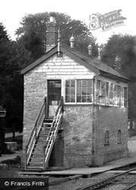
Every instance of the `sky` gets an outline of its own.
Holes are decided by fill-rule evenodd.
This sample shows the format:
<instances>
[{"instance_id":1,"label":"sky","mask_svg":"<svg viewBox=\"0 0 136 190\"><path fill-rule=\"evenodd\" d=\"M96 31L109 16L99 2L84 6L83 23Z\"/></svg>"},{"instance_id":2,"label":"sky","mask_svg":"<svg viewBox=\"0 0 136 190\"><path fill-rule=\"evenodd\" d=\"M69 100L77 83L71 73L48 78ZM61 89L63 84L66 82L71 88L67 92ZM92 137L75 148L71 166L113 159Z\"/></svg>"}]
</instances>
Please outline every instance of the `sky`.
<instances>
[{"instance_id":1,"label":"sky","mask_svg":"<svg viewBox=\"0 0 136 190\"><path fill-rule=\"evenodd\" d=\"M132 0L55 0L5 0L1 2L0 11L0 22L2 22L6 29L9 35L12 39L16 39L15 32L17 28L19 28L22 18L27 15L32 14L46 12L50 12L52 11L64 13L68 15L73 19L77 19L82 21L83 22L88 25L89 23L89 15L96 13L104 14L109 12L112 11L120 9L122 10L121 15L125 17L126 17L126 19L125 23L121 26L111 28L109 31L102 31L101 29L93 31L91 31L93 35L97 40L98 44L105 43L111 35L116 34L125 34L136 35L136 24L135 20L136 16L136 12L135 3L136 1Z\"/></svg>"}]
</instances>

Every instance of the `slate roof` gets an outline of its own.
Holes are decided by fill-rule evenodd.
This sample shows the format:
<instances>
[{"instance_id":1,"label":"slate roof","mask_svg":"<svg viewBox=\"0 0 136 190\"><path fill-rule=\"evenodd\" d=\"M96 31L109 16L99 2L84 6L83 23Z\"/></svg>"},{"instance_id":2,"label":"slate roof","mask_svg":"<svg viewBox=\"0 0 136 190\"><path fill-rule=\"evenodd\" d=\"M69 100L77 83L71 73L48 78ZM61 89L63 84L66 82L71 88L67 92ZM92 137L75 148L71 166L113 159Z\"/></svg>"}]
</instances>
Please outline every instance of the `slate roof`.
<instances>
[{"instance_id":1,"label":"slate roof","mask_svg":"<svg viewBox=\"0 0 136 190\"><path fill-rule=\"evenodd\" d=\"M61 52L67 55L73 59L80 64L84 66L90 70L96 73L104 76L107 77L115 79L119 79L127 82L128 80L128 78L124 76L115 70L111 67L105 64L100 60L96 59L93 59L88 56L83 55L82 53L65 45L64 44L61 48ZM52 56L56 54L57 54L57 46L56 46L53 48L44 55L38 59L34 62L23 69L22 68L21 74L25 74L31 70L45 61Z\"/></svg>"}]
</instances>

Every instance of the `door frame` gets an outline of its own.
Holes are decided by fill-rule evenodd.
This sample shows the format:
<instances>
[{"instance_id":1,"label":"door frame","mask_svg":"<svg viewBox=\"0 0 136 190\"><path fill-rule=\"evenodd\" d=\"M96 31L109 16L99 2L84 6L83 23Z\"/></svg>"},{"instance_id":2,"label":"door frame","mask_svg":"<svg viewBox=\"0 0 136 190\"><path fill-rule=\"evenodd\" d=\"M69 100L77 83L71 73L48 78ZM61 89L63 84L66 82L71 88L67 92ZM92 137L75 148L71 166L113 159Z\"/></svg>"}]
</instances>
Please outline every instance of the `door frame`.
<instances>
[{"instance_id":1,"label":"door frame","mask_svg":"<svg viewBox=\"0 0 136 190\"><path fill-rule=\"evenodd\" d=\"M46 112L48 118L49 116L49 81L60 81L60 83L61 87L59 88L61 88L60 91L60 98L62 95L62 79L47 79L47 114Z\"/></svg>"}]
</instances>

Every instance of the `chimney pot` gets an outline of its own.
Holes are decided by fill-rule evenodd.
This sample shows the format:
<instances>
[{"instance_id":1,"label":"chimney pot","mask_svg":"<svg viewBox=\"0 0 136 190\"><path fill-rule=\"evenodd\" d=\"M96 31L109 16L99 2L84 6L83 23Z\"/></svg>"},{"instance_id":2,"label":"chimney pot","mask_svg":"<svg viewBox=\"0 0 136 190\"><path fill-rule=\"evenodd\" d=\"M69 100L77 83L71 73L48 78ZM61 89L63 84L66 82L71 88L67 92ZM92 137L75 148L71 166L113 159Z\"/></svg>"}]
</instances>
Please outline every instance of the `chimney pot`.
<instances>
[{"instance_id":1,"label":"chimney pot","mask_svg":"<svg viewBox=\"0 0 136 190\"><path fill-rule=\"evenodd\" d=\"M88 46L88 55L91 56L92 56L92 45L90 43Z\"/></svg>"},{"instance_id":2,"label":"chimney pot","mask_svg":"<svg viewBox=\"0 0 136 190\"><path fill-rule=\"evenodd\" d=\"M70 42L70 47L73 48L74 48L74 44L75 40L74 36L72 35L69 40Z\"/></svg>"},{"instance_id":3,"label":"chimney pot","mask_svg":"<svg viewBox=\"0 0 136 190\"><path fill-rule=\"evenodd\" d=\"M54 17L52 16L50 16L49 21L50 23L54 22L52 23L56 23L56 21Z\"/></svg>"},{"instance_id":4,"label":"chimney pot","mask_svg":"<svg viewBox=\"0 0 136 190\"><path fill-rule=\"evenodd\" d=\"M102 47L100 45L98 48L98 59L100 60L101 59L101 55Z\"/></svg>"}]
</instances>

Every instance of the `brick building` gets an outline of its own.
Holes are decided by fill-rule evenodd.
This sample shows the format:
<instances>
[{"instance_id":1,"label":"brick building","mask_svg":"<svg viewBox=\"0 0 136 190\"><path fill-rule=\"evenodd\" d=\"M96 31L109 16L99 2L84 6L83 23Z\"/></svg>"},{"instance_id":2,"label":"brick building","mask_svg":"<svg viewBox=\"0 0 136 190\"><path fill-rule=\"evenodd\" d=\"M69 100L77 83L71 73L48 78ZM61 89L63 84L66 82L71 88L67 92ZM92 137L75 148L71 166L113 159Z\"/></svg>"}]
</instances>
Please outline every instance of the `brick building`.
<instances>
[{"instance_id":1,"label":"brick building","mask_svg":"<svg viewBox=\"0 0 136 190\"><path fill-rule=\"evenodd\" d=\"M52 166L61 167L76 167L96 165L101 165L107 162L127 155L127 119L128 114L127 103L127 90L128 88L127 79L122 75L97 59L93 59L89 56L91 55L85 56L78 52L74 48L74 38L70 38L70 47L60 44L60 35L56 44L56 22L51 18L51 22L47 24L47 53L39 59L22 70L22 73L24 77L24 118L23 141L23 157L22 161L27 168L45 169Z\"/></svg>"}]
</instances>

